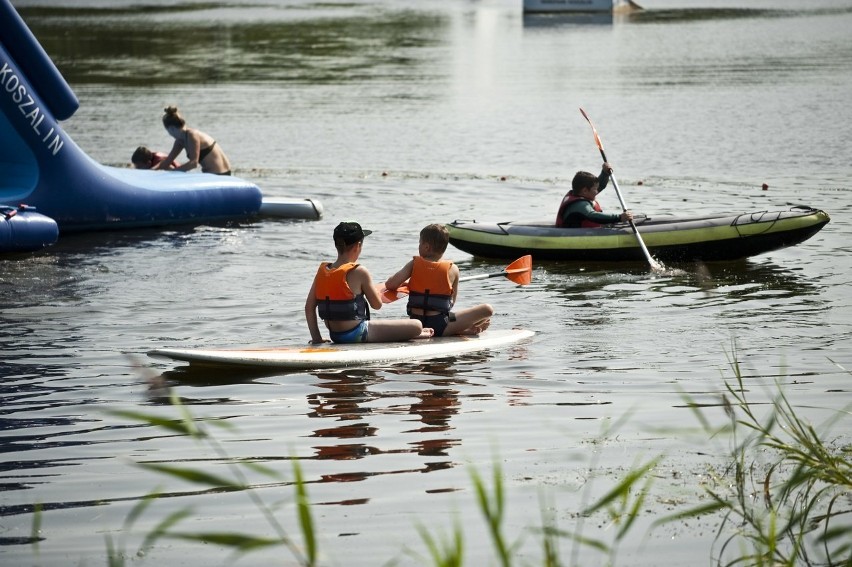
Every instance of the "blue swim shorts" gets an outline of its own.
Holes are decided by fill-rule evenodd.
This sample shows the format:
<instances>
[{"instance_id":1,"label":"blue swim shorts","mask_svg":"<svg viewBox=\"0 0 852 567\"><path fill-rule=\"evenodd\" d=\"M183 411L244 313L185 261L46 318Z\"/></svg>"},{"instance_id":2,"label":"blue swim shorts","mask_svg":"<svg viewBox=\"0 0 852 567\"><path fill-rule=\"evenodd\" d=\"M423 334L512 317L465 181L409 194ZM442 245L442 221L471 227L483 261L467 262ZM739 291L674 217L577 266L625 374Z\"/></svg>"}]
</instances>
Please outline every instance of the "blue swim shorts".
<instances>
[{"instance_id":1,"label":"blue swim shorts","mask_svg":"<svg viewBox=\"0 0 852 567\"><path fill-rule=\"evenodd\" d=\"M362 320L359 325L348 331L340 332L329 331L331 340L335 343L364 343L368 342L368 321Z\"/></svg>"}]
</instances>

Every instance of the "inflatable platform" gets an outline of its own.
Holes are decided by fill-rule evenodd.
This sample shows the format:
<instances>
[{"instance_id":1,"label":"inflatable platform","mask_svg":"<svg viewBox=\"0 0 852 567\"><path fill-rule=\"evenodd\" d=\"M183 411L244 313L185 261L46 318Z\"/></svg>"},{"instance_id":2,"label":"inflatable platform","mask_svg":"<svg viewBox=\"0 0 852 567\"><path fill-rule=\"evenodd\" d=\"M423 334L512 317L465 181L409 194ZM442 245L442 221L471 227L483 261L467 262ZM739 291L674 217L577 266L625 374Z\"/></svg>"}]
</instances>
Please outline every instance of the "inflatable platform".
<instances>
[{"instance_id":1,"label":"inflatable platform","mask_svg":"<svg viewBox=\"0 0 852 567\"><path fill-rule=\"evenodd\" d=\"M59 121L69 119L80 106L77 97L9 0L0 1L0 166L0 252L31 251L55 243L60 233L213 222L264 215L293 218L319 219L323 208L313 200L276 201L264 207L261 190L254 184L240 178L201 173L165 172L112 167L99 164L85 153L61 128Z\"/></svg>"}]
</instances>

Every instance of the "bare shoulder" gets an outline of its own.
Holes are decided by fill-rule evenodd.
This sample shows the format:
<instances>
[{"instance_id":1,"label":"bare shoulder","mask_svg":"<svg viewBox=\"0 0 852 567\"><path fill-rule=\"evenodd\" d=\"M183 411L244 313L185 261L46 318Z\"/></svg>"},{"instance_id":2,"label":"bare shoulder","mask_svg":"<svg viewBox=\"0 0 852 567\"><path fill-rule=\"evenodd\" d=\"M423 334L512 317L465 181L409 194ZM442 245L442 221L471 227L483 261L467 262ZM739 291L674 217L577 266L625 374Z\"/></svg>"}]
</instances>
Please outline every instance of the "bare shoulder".
<instances>
[{"instance_id":1,"label":"bare shoulder","mask_svg":"<svg viewBox=\"0 0 852 567\"><path fill-rule=\"evenodd\" d=\"M361 264L357 264L350 273L364 277L371 277L369 270L365 266Z\"/></svg>"},{"instance_id":2,"label":"bare shoulder","mask_svg":"<svg viewBox=\"0 0 852 567\"><path fill-rule=\"evenodd\" d=\"M348 273L347 277L347 281L353 292L357 293L364 289L372 286L372 278L370 273L364 266L359 264Z\"/></svg>"},{"instance_id":3,"label":"bare shoulder","mask_svg":"<svg viewBox=\"0 0 852 567\"><path fill-rule=\"evenodd\" d=\"M452 263L449 270L449 275L452 280L455 281L458 279L460 272L458 266L454 263Z\"/></svg>"}]
</instances>

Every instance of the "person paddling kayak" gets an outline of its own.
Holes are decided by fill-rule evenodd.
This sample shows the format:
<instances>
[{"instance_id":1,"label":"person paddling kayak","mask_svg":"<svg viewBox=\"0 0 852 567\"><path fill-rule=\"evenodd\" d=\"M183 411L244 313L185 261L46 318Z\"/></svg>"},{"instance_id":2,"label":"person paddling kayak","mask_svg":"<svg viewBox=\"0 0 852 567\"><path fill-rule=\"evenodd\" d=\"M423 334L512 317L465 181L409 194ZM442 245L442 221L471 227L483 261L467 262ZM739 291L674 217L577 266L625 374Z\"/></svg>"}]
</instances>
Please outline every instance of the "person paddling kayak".
<instances>
[{"instance_id":1,"label":"person paddling kayak","mask_svg":"<svg viewBox=\"0 0 852 567\"><path fill-rule=\"evenodd\" d=\"M600 204L596 201L596 197L608 184L613 169L608 163L604 163L600 175L596 177L591 173L584 171L578 171L572 181L572 188L563 198L558 211L555 226L562 228L596 228L609 223L626 222L633 219L632 212L626 211L620 213L604 213Z\"/></svg>"}]
</instances>

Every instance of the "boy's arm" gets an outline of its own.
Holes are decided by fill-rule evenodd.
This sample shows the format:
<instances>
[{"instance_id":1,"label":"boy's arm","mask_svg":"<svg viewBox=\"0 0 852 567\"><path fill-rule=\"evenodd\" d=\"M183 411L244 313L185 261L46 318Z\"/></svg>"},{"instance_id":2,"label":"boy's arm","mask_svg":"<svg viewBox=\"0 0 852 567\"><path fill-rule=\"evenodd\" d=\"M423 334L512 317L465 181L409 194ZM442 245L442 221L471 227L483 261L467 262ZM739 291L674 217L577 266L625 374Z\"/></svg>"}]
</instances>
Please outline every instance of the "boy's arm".
<instances>
[{"instance_id":1,"label":"boy's arm","mask_svg":"<svg viewBox=\"0 0 852 567\"><path fill-rule=\"evenodd\" d=\"M351 290L356 294L363 293L368 303L372 309L377 310L381 308L383 304L380 295L373 282L369 272L364 266L360 265L349 272L347 279Z\"/></svg>"},{"instance_id":2,"label":"boy's arm","mask_svg":"<svg viewBox=\"0 0 852 567\"><path fill-rule=\"evenodd\" d=\"M586 201L575 201L569 210L581 213L585 217L591 221L602 224L610 224L619 222L621 215L618 213L600 213L594 210L592 204Z\"/></svg>"},{"instance_id":3,"label":"boy's arm","mask_svg":"<svg viewBox=\"0 0 852 567\"><path fill-rule=\"evenodd\" d=\"M183 150L184 146L179 140L175 140L172 149L166 157L158 163L151 169L167 169L171 163L175 160L182 150Z\"/></svg>"},{"instance_id":4,"label":"boy's arm","mask_svg":"<svg viewBox=\"0 0 852 567\"><path fill-rule=\"evenodd\" d=\"M305 316L311 337L311 343L322 343L324 341L319 328L316 309L317 304L315 296L315 283L313 283L306 299L305 308Z\"/></svg>"},{"instance_id":5,"label":"boy's arm","mask_svg":"<svg viewBox=\"0 0 852 567\"><path fill-rule=\"evenodd\" d=\"M402 269L392 276L387 279L385 283L385 288L392 291L395 290L408 280L411 275L414 260L410 260Z\"/></svg>"},{"instance_id":6,"label":"boy's arm","mask_svg":"<svg viewBox=\"0 0 852 567\"><path fill-rule=\"evenodd\" d=\"M453 264L450 269L449 274L450 280L452 284L452 295L451 293L452 304L455 305L457 298L458 289L459 283L459 270L457 266Z\"/></svg>"},{"instance_id":7,"label":"boy's arm","mask_svg":"<svg viewBox=\"0 0 852 567\"><path fill-rule=\"evenodd\" d=\"M598 178L598 193L602 192L607 186L612 172L612 168L609 164L605 162L602 167L601 173Z\"/></svg>"}]
</instances>

